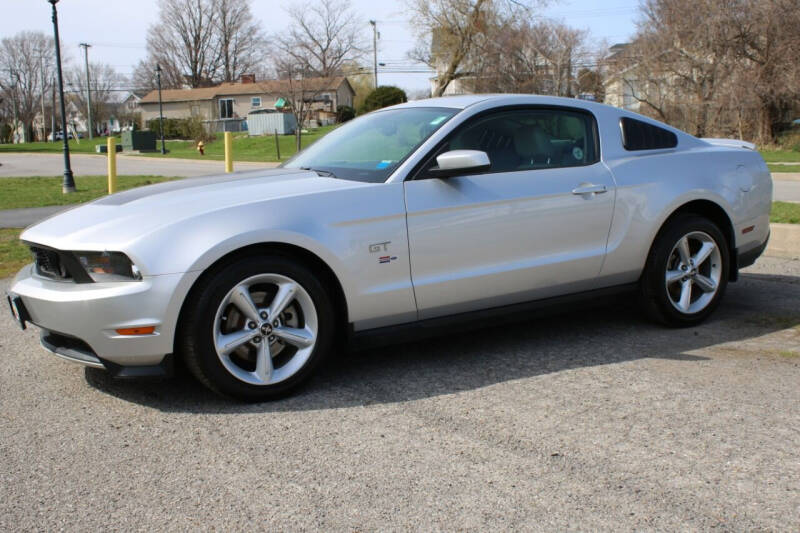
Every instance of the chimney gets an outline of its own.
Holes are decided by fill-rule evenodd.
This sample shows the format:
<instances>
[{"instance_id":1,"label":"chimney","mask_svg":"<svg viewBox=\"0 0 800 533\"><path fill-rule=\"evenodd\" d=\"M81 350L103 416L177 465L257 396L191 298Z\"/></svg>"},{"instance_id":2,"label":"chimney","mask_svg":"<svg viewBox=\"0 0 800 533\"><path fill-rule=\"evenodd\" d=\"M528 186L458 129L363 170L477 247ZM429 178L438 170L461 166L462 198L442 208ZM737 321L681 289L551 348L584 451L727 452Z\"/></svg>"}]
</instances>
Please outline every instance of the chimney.
<instances>
[{"instance_id":1,"label":"chimney","mask_svg":"<svg viewBox=\"0 0 800 533\"><path fill-rule=\"evenodd\" d=\"M241 77L241 84L253 84L257 81L256 80L255 74L249 73L251 74L242 74Z\"/></svg>"}]
</instances>

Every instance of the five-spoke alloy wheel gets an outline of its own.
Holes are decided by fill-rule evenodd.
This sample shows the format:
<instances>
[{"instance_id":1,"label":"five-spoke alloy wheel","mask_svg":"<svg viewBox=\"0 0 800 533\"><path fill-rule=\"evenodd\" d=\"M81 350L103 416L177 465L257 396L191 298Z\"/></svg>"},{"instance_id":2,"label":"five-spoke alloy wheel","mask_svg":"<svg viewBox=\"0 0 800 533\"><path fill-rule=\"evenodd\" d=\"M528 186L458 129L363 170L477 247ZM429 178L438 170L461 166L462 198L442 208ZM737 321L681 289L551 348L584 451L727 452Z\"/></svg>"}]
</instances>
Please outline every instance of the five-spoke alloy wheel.
<instances>
[{"instance_id":1,"label":"five-spoke alloy wheel","mask_svg":"<svg viewBox=\"0 0 800 533\"><path fill-rule=\"evenodd\" d=\"M330 350L334 318L328 292L315 274L288 256L244 258L209 274L193 292L193 300L181 328L182 353L189 369L207 386L226 395L248 400L263 400L281 396L302 382Z\"/></svg>"},{"instance_id":2,"label":"five-spoke alloy wheel","mask_svg":"<svg viewBox=\"0 0 800 533\"><path fill-rule=\"evenodd\" d=\"M695 215L683 214L668 222L654 242L641 281L644 304L650 316L661 322L676 326L692 326L701 322L714 310L725 290L729 274L729 251L727 241L718 227L710 220Z\"/></svg>"}]
</instances>

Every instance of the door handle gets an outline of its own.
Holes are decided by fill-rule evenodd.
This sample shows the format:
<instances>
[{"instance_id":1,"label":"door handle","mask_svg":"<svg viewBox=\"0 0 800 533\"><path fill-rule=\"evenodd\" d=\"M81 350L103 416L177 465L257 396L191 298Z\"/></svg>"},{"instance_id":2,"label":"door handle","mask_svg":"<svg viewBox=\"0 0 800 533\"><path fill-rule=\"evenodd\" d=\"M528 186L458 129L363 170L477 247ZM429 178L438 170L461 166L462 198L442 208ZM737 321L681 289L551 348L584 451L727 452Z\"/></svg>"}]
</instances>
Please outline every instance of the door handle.
<instances>
[{"instance_id":1,"label":"door handle","mask_svg":"<svg viewBox=\"0 0 800 533\"><path fill-rule=\"evenodd\" d=\"M588 183L583 183L579 185L579 186L572 190L572 194L578 195L597 194L601 194L607 192L607 186L600 184L600 185Z\"/></svg>"}]
</instances>

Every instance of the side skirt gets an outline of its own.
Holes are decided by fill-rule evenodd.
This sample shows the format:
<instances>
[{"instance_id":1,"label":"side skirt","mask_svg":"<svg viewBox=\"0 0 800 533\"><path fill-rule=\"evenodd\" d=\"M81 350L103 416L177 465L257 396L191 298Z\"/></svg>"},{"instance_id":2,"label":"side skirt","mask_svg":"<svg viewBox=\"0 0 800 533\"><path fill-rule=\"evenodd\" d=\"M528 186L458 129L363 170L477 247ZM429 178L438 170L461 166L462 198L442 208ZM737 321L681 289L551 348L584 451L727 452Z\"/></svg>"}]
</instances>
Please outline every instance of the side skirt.
<instances>
[{"instance_id":1,"label":"side skirt","mask_svg":"<svg viewBox=\"0 0 800 533\"><path fill-rule=\"evenodd\" d=\"M627 284L499 307L474 311L367 330L355 331L350 323L346 347L352 351L359 351L381 346L415 341L427 338L503 323L521 322L536 317L562 313L574 309L576 303L587 307L602 303L612 296L624 293L635 292L638 288L638 283Z\"/></svg>"}]
</instances>

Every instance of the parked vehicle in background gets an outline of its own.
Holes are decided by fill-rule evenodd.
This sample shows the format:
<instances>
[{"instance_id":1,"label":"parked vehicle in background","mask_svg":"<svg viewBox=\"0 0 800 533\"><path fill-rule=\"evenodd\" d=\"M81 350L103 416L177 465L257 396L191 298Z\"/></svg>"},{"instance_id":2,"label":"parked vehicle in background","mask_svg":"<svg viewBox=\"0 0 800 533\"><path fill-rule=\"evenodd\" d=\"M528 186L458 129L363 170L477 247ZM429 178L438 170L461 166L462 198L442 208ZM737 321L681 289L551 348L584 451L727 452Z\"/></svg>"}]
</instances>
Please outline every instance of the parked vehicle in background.
<instances>
[{"instance_id":1,"label":"parked vehicle in background","mask_svg":"<svg viewBox=\"0 0 800 533\"><path fill-rule=\"evenodd\" d=\"M47 136L47 140L52 142L55 137L55 140L63 140L64 136L63 131L59 130L60 131L52 132ZM68 139L70 140L76 138L72 131L68 131ZM79 132L77 137L80 139L84 138L84 134Z\"/></svg>"},{"instance_id":2,"label":"parked vehicle in background","mask_svg":"<svg viewBox=\"0 0 800 533\"><path fill-rule=\"evenodd\" d=\"M225 395L251 400L280 397L307 379L341 339L353 341L390 332L420 330L419 326L512 312L588 295L636 291L649 317L671 326L697 326L712 313L740 269L758 259L768 241L772 183L762 156L740 141L703 140L634 113L583 100L519 95L474 96L416 101L376 111L342 125L279 168L166 183L115 194L61 214L27 229L21 237L31 248L36 262L20 271L10 288L10 302L22 326L28 321L42 328L42 345L58 355L123 376L166 374L174 357L180 357L203 384Z\"/></svg>"}]
</instances>

